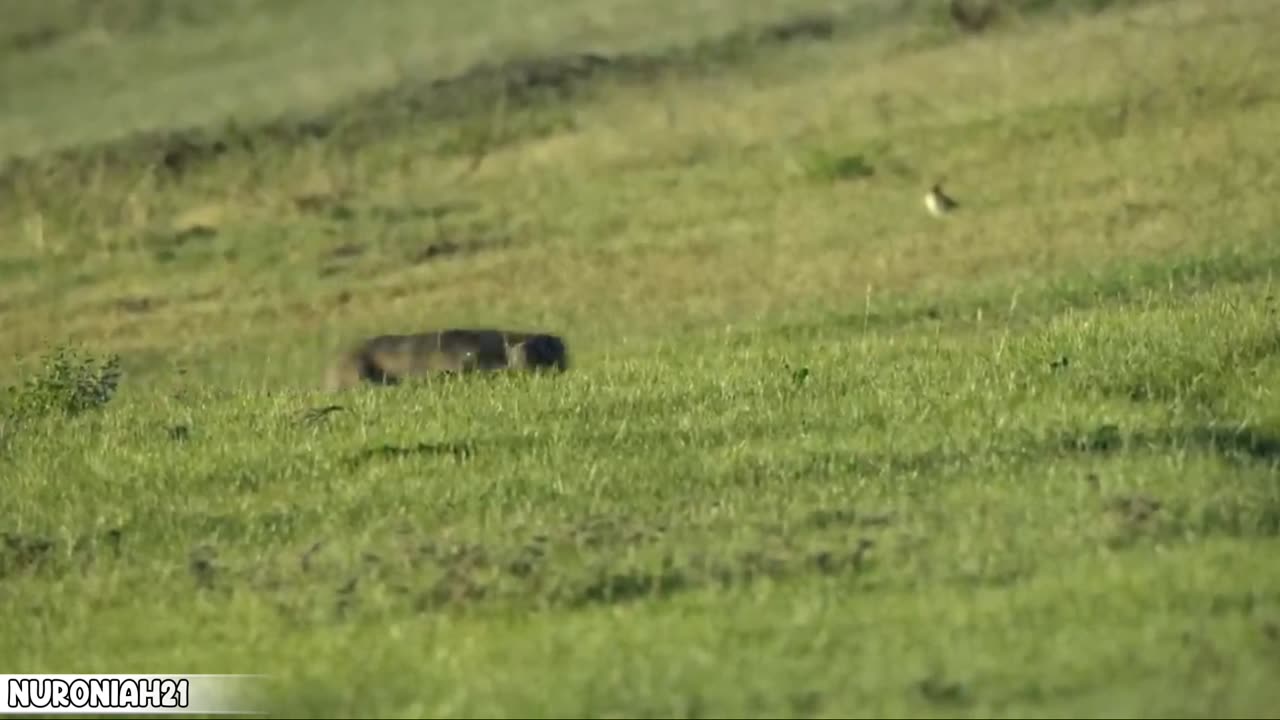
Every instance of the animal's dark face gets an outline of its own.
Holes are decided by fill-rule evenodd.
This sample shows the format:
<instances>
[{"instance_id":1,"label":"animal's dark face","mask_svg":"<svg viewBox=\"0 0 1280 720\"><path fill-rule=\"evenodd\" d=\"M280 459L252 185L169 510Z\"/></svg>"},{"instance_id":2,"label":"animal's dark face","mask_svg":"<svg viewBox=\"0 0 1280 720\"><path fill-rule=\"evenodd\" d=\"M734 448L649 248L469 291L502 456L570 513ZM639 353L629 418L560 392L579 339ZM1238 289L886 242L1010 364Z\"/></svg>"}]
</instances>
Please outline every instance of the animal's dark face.
<instances>
[{"instance_id":1,"label":"animal's dark face","mask_svg":"<svg viewBox=\"0 0 1280 720\"><path fill-rule=\"evenodd\" d=\"M560 370L565 370L568 366L568 361L566 349L562 339L553 335L542 334L530 337L524 343L526 361L529 366L535 368L554 367Z\"/></svg>"}]
</instances>

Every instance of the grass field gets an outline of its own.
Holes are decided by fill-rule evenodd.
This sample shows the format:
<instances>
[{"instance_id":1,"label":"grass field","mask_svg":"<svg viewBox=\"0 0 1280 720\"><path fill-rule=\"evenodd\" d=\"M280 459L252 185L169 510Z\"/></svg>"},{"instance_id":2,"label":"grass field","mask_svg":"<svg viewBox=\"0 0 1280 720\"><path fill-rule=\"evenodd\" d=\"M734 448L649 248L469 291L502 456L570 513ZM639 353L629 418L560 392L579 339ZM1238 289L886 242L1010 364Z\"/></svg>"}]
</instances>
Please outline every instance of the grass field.
<instances>
[{"instance_id":1,"label":"grass field","mask_svg":"<svg viewBox=\"0 0 1280 720\"><path fill-rule=\"evenodd\" d=\"M1280 717L1280 287L1280 68L1275 0L1017 1L981 34L954 28L940 4L899 0L608 0L510 1L163 0L9 0L0 44L0 386L0 647L2 672L257 673L268 676L264 710L307 717ZM566 337L573 367L561 376L508 375L326 393L321 382L339 350L368 335L460 325L546 330ZM939 177L962 205L951 217L928 216L921 197Z\"/></svg>"}]
</instances>

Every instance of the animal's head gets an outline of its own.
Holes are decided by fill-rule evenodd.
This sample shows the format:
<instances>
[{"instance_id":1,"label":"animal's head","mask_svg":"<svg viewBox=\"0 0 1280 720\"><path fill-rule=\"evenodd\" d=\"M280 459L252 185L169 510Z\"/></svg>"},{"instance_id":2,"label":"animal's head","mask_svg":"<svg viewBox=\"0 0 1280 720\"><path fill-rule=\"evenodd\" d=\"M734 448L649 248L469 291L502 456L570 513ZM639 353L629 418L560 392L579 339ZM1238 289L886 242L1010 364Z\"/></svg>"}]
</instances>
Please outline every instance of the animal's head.
<instances>
[{"instance_id":1,"label":"animal's head","mask_svg":"<svg viewBox=\"0 0 1280 720\"><path fill-rule=\"evenodd\" d=\"M561 371L567 370L569 365L567 351L563 340L555 335L545 334L540 334L527 338L523 343L523 350L526 366L539 369L546 368L554 368Z\"/></svg>"}]
</instances>

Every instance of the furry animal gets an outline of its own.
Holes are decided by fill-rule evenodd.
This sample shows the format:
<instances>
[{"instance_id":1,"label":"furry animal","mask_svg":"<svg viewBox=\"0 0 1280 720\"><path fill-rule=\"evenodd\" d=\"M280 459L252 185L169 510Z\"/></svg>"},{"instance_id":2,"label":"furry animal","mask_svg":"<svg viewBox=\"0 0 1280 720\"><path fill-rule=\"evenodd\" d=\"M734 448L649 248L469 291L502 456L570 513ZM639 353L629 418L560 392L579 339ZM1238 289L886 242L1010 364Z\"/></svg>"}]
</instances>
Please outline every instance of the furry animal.
<instances>
[{"instance_id":1,"label":"furry animal","mask_svg":"<svg viewBox=\"0 0 1280 720\"><path fill-rule=\"evenodd\" d=\"M344 351L330 368L326 380L326 388L331 391L347 388L365 382L378 385L397 385L412 377L440 374L459 375L479 372L567 370L570 364L564 339L554 334L461 328L429 331L415 334L389 334L370 338Z\"/></svg>"}]
</instances>

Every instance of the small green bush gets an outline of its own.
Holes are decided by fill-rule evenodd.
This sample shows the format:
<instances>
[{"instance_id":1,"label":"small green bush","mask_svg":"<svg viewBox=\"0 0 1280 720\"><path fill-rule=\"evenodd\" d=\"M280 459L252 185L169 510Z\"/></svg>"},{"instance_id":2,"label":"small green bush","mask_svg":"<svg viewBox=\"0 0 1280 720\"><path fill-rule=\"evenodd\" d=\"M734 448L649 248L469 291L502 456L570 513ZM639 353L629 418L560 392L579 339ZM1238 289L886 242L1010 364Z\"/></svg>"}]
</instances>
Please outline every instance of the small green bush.
<instances>
[{"instance_id":1,"label":"small green bush","mask_svg":"<svg viewBox=\"0 0 1280 720\"><path fill-rule=\"evenodd\" d=\"M119 357L113 354L102 357L94 357L65 346L61 346L42 357L40 371L28 378L26 382L8 387L0 417L9 428L24 421L57 413L72 416L104 406L114 395L120 378Z\"/></svg>"}]
</instances>

